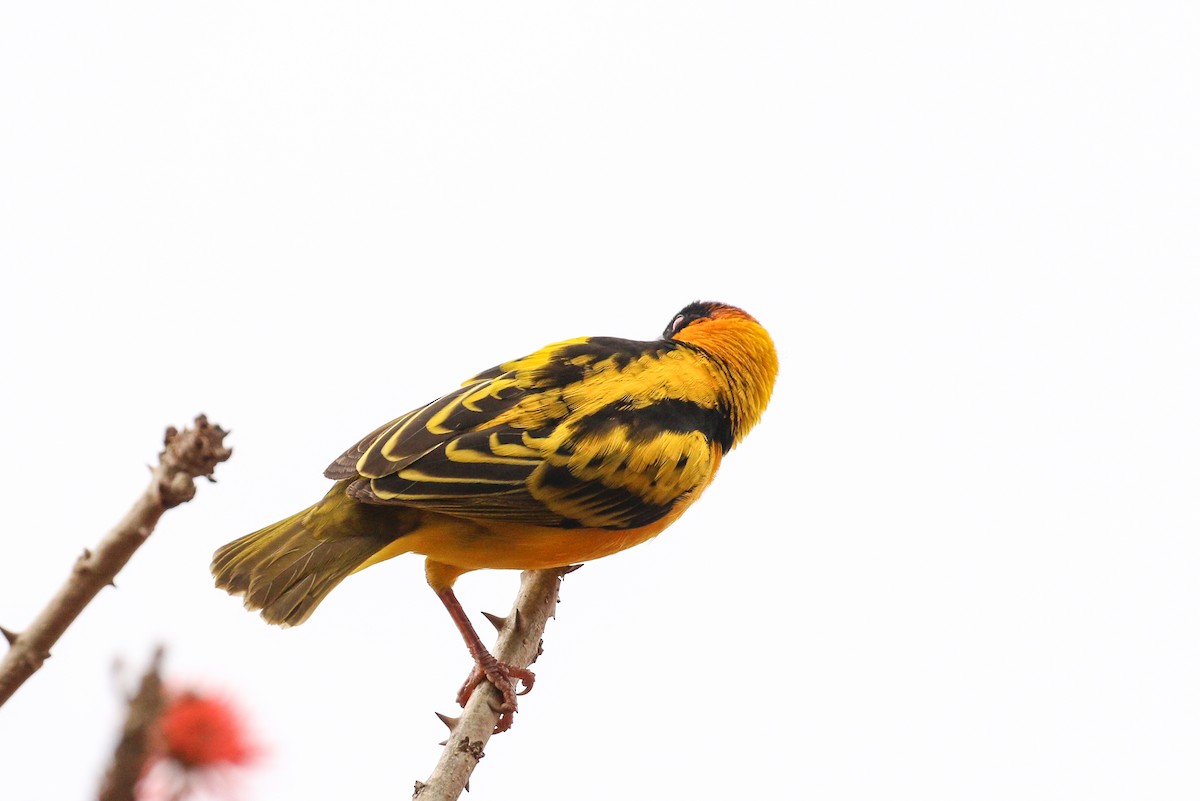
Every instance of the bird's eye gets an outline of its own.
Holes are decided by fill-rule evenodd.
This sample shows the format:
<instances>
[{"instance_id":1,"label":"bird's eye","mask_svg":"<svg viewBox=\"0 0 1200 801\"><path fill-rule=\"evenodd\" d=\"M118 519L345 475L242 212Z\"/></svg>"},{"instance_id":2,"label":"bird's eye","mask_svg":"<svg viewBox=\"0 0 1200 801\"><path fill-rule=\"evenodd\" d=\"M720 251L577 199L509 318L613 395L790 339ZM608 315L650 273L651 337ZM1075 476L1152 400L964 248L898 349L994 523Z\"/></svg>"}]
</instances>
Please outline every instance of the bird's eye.
<instances>
[{"instance_id":1,"label":"bird's eye","mask_svg":"<svg viewBox=\"0 0 1200 801\"><path fill-rule=\"evenodd\" d=\"M692 304L678 312L663 332L663 338L672 339L680 332L698 322L710 319L709 310L701 303Z\"/></svg>"}]
</instances>

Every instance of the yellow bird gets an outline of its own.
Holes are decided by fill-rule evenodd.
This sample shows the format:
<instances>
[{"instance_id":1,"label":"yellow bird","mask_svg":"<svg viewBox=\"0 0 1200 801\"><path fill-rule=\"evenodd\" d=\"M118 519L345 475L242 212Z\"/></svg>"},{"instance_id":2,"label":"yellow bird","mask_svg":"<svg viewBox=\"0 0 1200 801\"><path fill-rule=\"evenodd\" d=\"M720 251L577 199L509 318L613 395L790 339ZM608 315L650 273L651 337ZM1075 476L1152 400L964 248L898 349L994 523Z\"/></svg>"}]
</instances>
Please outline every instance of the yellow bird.
<instances>
[{"instance_id":1,"label":"yellow bird","mask_svg":"<svg viewBox=\"0 0 1200 801\"><path fill-rule=\"evenodd\" d=\"M517 708L516 682L532 687L533 672L497 661L484 646L451 589L458 576L477 569L541 569L565 566L609 555L649 540L677 520L711 482L722 459L760 419L770 398L779 365L769 333L751 316L733 305L696 301L678 312L657 341L588 336L560 342L475 375L458 389L375 430L335 460L324 473L335 482L322 500L305 510L219 548L210 565L218 587L240 595L269 622L286 626L304 622L321 600L348 574L405 552L425 555L427 579L463 635L476 664L456 700L462 705L485 679L498 687L504 698L497 732L507 729Z\"/></svg>"}]
</instances>

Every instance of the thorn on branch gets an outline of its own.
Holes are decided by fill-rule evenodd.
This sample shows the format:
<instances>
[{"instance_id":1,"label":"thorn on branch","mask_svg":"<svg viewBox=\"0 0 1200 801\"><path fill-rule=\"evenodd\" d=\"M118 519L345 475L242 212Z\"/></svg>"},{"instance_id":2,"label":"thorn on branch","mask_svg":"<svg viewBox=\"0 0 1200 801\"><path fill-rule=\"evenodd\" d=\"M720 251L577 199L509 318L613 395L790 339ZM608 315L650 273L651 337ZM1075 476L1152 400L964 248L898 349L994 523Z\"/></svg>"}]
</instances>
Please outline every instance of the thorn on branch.
<instances>
[{"instance_id":1,"label":"thorn on branch","mask_svg":"<svg viewBox=\"0 0 1200 801\"><path fill-rule=\"evenodd\" d=\"M26 663L34 673L40 669L44 662L51 657L50 651L37 651L30 649L24 655L24 659Z\"/></svg>"},{"instance_id":2,"label":"thorn on branch","mask_svg":"<svg viewBox=\"0 0 1200 801\"><path fill-rule=\"evenodd\" d=\"M10 630L0 625L0 633L11 647L15 645L21 634Z\"/></svg>"},{"instance_id":3,"label":"thorn on branch","mask_svg":"<svg viewBox=\"0 0 1200 801\"><path fill-rule=\"evenodd\" d=\"M493 625L498 632L503 630L508 621L508 617L485 612L480 613Z\"/></svg>"},{"instance_id":4,"label":"thorn on branch","mask_svg":"<svg viewBox=\"0 0 1200 801\"><path fill-rule=\"evenodd\" d=\"M72 570L77 574L86 574L90 572L94 569L90 562L93 554L91 550L85 547L77 558Z\"/></svg>"},{"instance_id":5,"label":"thorn on branch","mask_svg":"<svg viewBox=\"0 0 1200 801\"><path fill-rule=\"evenodd\" d=\"M452 732L457 725L460 719L459 717L452 717L435 712L436 715L443 724Z\"/></svg>"}]
</instances>

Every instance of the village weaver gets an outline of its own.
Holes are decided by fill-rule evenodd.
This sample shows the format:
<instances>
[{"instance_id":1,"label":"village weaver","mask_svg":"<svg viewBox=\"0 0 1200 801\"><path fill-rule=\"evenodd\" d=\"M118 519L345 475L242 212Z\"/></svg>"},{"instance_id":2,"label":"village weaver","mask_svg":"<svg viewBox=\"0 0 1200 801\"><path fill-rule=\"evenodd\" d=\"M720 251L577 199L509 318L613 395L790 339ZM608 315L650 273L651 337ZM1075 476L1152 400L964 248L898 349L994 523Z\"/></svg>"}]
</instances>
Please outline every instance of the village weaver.
<instances>
[{"instance_id":1,"label":"village weaver","mask_svg":"<svg viewBox=\"0 0 1200 801\"><path fill-rule=\"evenodd\" d=\"M495 685L504 697L496 732L509 728L517 706L517 682L527 691L535 680L531 671L500 662L487 651L451 589L458 576L477 569L541 569L561 567L613 554L654 537L679 518L711 482L722 459L760 419L771 395L779 363L769 333L748 313L727 304L696 301L675 314L659 340L647 341L600 337L569 339L480 373L454 391L375 430L335 460L324 473L335 482L323 499L310 508L219 548L210 565L218 587L240 595L270 623L288 626L304 622L323 598L348 574L403 553L424 554L427 581L447 608L476 663L456 700L462 705L485 679Z\"/></svg>"}]
</instances>

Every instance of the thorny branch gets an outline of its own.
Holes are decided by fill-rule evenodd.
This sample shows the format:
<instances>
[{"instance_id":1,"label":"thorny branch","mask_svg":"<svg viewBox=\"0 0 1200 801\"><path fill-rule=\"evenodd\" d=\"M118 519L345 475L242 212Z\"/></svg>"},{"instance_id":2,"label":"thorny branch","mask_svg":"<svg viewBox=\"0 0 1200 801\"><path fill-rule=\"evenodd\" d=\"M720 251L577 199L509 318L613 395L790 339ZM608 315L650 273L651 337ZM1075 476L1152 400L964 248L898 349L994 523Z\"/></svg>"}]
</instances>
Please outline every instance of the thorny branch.
<instances>
[{"instance_id":1,"label":"thorny branch","mask_svg":"<svg viewBox=\"0 0 1200 801\"><path fill-rule=\"evenodd\" d=\"M167 429L159 464L153 468L149 485L122 520L101 540L94 551L84 549L63 586L31 624L21 633L0 628L10 646L0 663L0 705L4 704L23 683L39 669L62 634L98 593L114 579L140 545L146 540L165 511L189 500L196 494L195 479L203 476L211 481L216 465L230 457L232 451L222 443L227 432L200 415L195 420L193 427L180 432L173 427Z\"/></svg>"},{"instance_id":2,"label":"thorny branch","mask_svg":"<svg viewBox=\"0 0 1200 801\"><path fill-rule=\"evenodd\" d=\"M459 719L438 715L450 729L450 735L435 770L425 782L417 782L413 795L415 801L455 801L467 787L472 772L484 754L484 749L500 717L501 694L491 683L483 682L474 692ZM541 652L541 640L547 621L554 614L562 577L574 567L522 572L520 589L512 611L505 619L487 614L488 619L499 629L499 637L492 653L499 660L518 667L529 667Z\"/></svg>"}]
</instances>

